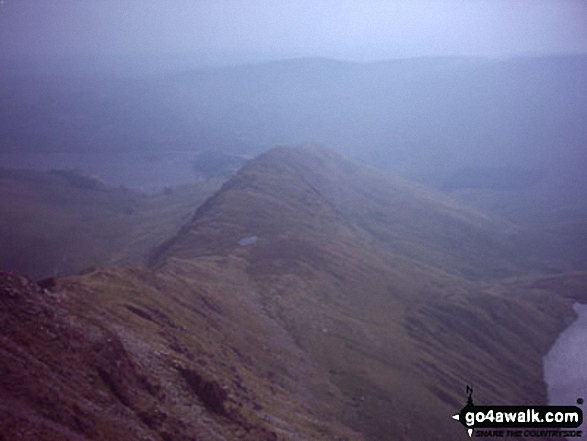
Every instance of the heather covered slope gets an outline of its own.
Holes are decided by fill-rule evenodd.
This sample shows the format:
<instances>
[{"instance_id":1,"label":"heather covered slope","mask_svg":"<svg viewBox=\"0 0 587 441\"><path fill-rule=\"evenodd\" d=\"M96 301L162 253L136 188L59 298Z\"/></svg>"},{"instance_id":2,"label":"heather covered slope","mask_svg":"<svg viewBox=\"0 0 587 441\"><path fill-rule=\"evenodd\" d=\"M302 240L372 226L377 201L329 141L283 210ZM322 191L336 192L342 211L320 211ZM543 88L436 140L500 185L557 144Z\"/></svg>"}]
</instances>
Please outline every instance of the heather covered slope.
<instances>
[{"instance_id":1,"label":"heather covered slope","mask_svg":"<svg viewBox=\"0 0 587 441\"><path fill-rule=\"evenodd\" d=\"M546 403L546 391L542 376L542 357L573 314L570 304L584 285L584 274L547 274L550 264L524 250L524 233L509 223L458 203L439 192L362 167L329 150L314 148L277 148L251 161L198 209L192 220L152 256L150 269L138 266L96 270L58 282L47 292L15 274L2 275L2 370L6 387L0 388L1 416L9 438L27 431L40 439L280 439L446 440L466 436L461 425L449 417L463 405L465 384L474 384L477 403L498 404Z\"/></svg>"}]
</instances>

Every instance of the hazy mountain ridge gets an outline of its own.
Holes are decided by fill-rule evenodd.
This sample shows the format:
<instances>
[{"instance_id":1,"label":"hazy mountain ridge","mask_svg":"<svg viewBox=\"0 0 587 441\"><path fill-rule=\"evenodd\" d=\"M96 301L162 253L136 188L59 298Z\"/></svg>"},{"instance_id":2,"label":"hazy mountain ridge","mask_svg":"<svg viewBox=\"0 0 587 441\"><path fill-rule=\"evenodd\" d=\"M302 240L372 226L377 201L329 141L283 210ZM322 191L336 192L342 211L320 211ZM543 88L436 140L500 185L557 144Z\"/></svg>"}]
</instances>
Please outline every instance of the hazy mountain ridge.
<instances>
[{"instance_id":1,"label":"hazy mountain ridge","mask_svg":"<svg viewBox=\"0 0 587 441\"><path fill-rule=\"evenodd\" d=\"M518 59L499 61L424 58L367 64L339 63L328 60L297 60L223 69L214 77L205 72L195 73L181 82L193 92L206 88L207 93L218 98L217 102L200 101L214 116L229 115L231 126L253 145L291 144L310 141L334 145L355 155L361 147L361 157L383 167L387 166L404 174L421 177L462 165L486 164L501 165L506 160L520 166L544 165L544 155L555 151L566 162L565 143L578 145L569 138L574 135L584 140L586 135L577 117L586 112L587 92L582 81L587 67L586 57L573 56ZM225 114L224 100L232 102L229 114ZM443 156L434 155L442 150Z\"/></svg>"},{"instance_id":2,"label":"hazy mountain ridge","mask_svg":"<svg viewBox=\"0 0 587 441\"><path fill-rule=\"evenodd\" d=\"M573 314L572 303L582 291L584 273L540 276L526 273L525 254L511 254L518 231L508 222L491 218L432 189L387 176L348 160L331 150L316 148L278 148L251 161L198 209L193 219L154 256L151 269L138 266L91 270L79 276L45 283L46 291L23 277L4 272L0 289L3 315L2 366L7 387L1 388L2 418L9 436L27 431L36 439L118 438L185 439L452 439L466 434L450 416L465 402L464 384L474 384L477 403L546 403L541 359ZM36 374L26 374L22 353ZM255 240L240 246L240 239L255 236Z\"/></svg>"},{"instance_id":3,"label":"hazy mountain ridge","mask_svg":"<svg viewBox=\"0 0 587 441\"><path fill-rule=\"evenodd\" d=\"M13 75L6 78L0 97L0 115L6 123L0 130L0 140L4 151L37 152L66 151L106 152L118 150L155 153L165 150L219 150L227 152L256 153L274 146L312 142L334 146L370 164L437 185L460 167L486 165L538 169L546 167L560 177L576 173L587 136L581 116L587 114L587 88L583 80L587 71L587 57L579 55L493 60L474 58L421 58L372 63L351 63L325 59L302 59L199 70L188 73L138 79L120 78L98 74L75 77Z\"/></svg>"}]
</instances>

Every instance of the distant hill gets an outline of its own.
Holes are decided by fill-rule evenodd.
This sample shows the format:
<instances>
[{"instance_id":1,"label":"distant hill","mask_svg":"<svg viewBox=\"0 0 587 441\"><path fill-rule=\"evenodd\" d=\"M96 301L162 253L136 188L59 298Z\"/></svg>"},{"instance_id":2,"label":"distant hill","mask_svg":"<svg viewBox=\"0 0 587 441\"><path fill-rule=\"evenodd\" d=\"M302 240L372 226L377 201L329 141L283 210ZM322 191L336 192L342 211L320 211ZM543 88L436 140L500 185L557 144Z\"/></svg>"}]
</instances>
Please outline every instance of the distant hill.
<instances>
[{"instance_id":1,"label":"distant hill","mask_svg":"<svg viewBox=\"0 0 587 441\"><path fill-rule=\"evenodd\" d=\"M582 158L587 136L584 120L587 113L587 57L578 55L495 60L479 58L420 58L363 64L312 58L203 69L152 77L126 78L101 73L53 74L30 71L3 73L0 94L0 143L3 151L26 152L85 152L90 156L99 152L158 154L168 151L193 151L212 150L226 153L255 154L277 145L313 143L333 146L363 162L438 186L460 167L516 167L524 169L548 169L559 176L572 178Z\"/></svg>"},{"instance_id":2,"label":"distant hill","mask_svg":"<svg viewBox=\"0 0 587 441\"><path fill-rule=\"evenodd\" d=\"M250 161L212 197L202 204L181 231L152 254L149 267L137 265L87 271L84 275L55 280L47 290L14 273L0 273L0 297L3 328L0 403L15 403L1 408L0 421L8 438L25 430L37 439L119 439L368 440L446 440L466 436L461 425L450 418L466 402L465 385L473 384L477 403L547 403L541 359L573 314L571 304L581 297L584 273L557 274L547 259L524 248L524 231L507 221L489 216L433 189L361 166L326 148L283 148L274 149Z\"/></svg>"},{"instance_id":3,"label":"distant hill","mask_svg":"<svg viewBox=\"0 0 587 441\"><path fill-rule=\"evenodd\" d=\"M198 205L216 190L222 181L218 179L186 185L150 196L128 189L110 186L72 170L54 170L46 172L0 169L0 268L19 271L35 278L70 275L92 266L128 262L142 262L150 251L177 231Z\"/></svg>"}]
</instances>

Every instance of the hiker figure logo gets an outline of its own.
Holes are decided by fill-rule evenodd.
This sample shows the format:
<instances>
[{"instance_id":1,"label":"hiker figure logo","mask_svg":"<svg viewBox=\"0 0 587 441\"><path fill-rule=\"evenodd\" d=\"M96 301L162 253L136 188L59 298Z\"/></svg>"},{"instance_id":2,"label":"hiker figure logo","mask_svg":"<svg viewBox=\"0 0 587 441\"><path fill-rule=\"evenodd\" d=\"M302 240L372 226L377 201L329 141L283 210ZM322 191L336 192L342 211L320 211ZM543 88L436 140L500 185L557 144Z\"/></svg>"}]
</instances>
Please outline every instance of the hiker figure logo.
<instances>
[{"instance_id":1,"label":"hiker figure logo","mask_svg":"<svg viewBox=\"0 0 587 441\"><path fill-rule=\"evenodd\" d=\"M472 401L473 388L468 385L467 384L466 389L468 397L467 401L467 405L474 406L473 399Z\"/></svg>"},{"instance_id":2,"label":"hiker figure logo","mask_svg":"<svg viewBox=\"0 0 587 441\"><path fill-rule=\"evenodd\" d=\"M467 427L465 423L465 419L460 416L465 415L469 412L473 412L475 407L472 396L473 392L473 388L467 384L466 387L466 392L468 397L467 402L465 406L459 413L452 416L452 418L463 423ZM472 437L473 431L473 426L467 429L470 438Z\"/></svg>"},{"instance_id":3,"label":"hiker figure logo","mask_svg":"<svg viewBox=\"0 0 587 441\"><path fill-rule=\"evenodd\" d=\"M451 417L464 425L469 436L493 437L517 437L534 438L555 437L560 439L564 437L570 438L583 436L581 430L568 430L577 428L582 424L583 418L582 410L576 406L536 406L532 405L520 406L478 406L473 403L473 387L466 385L467 401L459 413ZM582 404L583 400L578 398L577 403Z\"/></svg>"}]
</instances>

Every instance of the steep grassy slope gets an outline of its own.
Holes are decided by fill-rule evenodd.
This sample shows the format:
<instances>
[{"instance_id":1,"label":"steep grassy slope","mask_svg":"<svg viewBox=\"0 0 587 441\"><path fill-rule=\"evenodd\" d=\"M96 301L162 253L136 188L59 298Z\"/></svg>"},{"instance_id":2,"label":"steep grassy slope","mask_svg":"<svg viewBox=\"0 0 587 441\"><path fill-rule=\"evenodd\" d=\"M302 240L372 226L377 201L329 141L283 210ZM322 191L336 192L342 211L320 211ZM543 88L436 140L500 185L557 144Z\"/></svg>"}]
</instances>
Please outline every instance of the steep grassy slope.
<instances>
[{"instance_id":1,"label":"steep grassy slope","mask_svg":"<svg viewBox=\"0 0 587 441\"><path fill-rule=\"evenodd\" d=\"M548 267L516 244L523 242L512 225L484 215L428 189L384 176L372 170L360 168L329 151L277 149L250 164L199 209L192 223L176 238L168 243L159 260L162 270L188 274L204 264L223 274L223 283L229 283L233 274L254 284L266 311L281 322L302 348L328 370L331 379L352 401L356 427L375 439L443 439L454 434L449 422L444 420L450 409L459 407L464 383L473 382L485 402L545 402L540 360L571 310L559 298L541 290L525 290L513 295L496 279ZM239 238L255 235L259 240L250 247L238 247ZM425 416L428 427L418 424Z\"/></svg>"},{"instance_id":2,"label":"steep grassy slope","mask_svg":"<svg viewBox=\"0 0 587 441\"><path fill-rule=\"evenodd\" d=\"M583 290L586 274L543 274L549 265L520 246L522 233L513 225L457 203L441 193L363 168L328 150L313 148L277 148L251 161L198 209L192 220L153 255L150 269L138 266L96 270L58 282L47 292L16 274L3 274L0 286L2 316L0 414L8 439L27 432L30 439L203 439L292 440L296 439L443 440L466 438L462 426L449 417L465 403L464 385L473 384L478 404L546 403L546 392L542 377L542 357L573 314L571 304Z\"/></svg>"},{"instance_id":3,"label":"steep grassy slope","mask_svg":"<svg viewBox=\"0 0 587 441\"><path fill-rule=\"evenodd\" d=\"M0 268L15 270L36 278L73 274L93 265L143 261L149 250L177 232L196 207L217 189L222 181L218 179L212 181L186 185L162 194L149 196L134 191L106 186L98 181L70 171L39 172L18 170L0 170Z\"/></svg>"},{"instance_id":4,"label":"steep grassy slope","mask_svg":"<svg viewBox=\"0 0 587 441\"><path fill-rule=\"evenodd\" d=\"M2 273L0 279L2 331L1 353L0 432L5 438L34 440L77 439L221 440L228 439L267 440L294 439L335 439L349 432L326 423L335 419L312 401L311 383L319 378L308 359L270 319L258 317L246 326L232 320L234 313L253 316L253 306L237 298L228 305L222 303L218 290L199 283L186 284L183 280L154 274L145 268L127 267L118 269L100 270L61 283L50 291L44 291L33 282L13 273ZM279 363L285 357L296 362L291 366ZM332 389L330 397L337 397L337 391Z\"/></svg>"},{"instance_id":5,"label":"steep grassy slope","mask_svg":"<svg viewBox=\"0 0 587 441\"><path fill-rule=\"evenodd\" d=\"M530 265L544 265L518 246L521 232L514 224L478 211L432 189L412 182L388 176L374 169L360 166L328 149L309 147L305 148L277 148L247 165L215 195L199 208L192 222L177 236L163 246L159 253L165 256L186 258L231 253L240 238L253 235L259 236L258 248L273 247L281 253L288 252L270 241L294 237L314 246L331 244L337 247L352 244L378 254L384 253L389 258L396 258L457 274L480 278L492 278L511 275Z\"/></svg>"}]
</instances>

